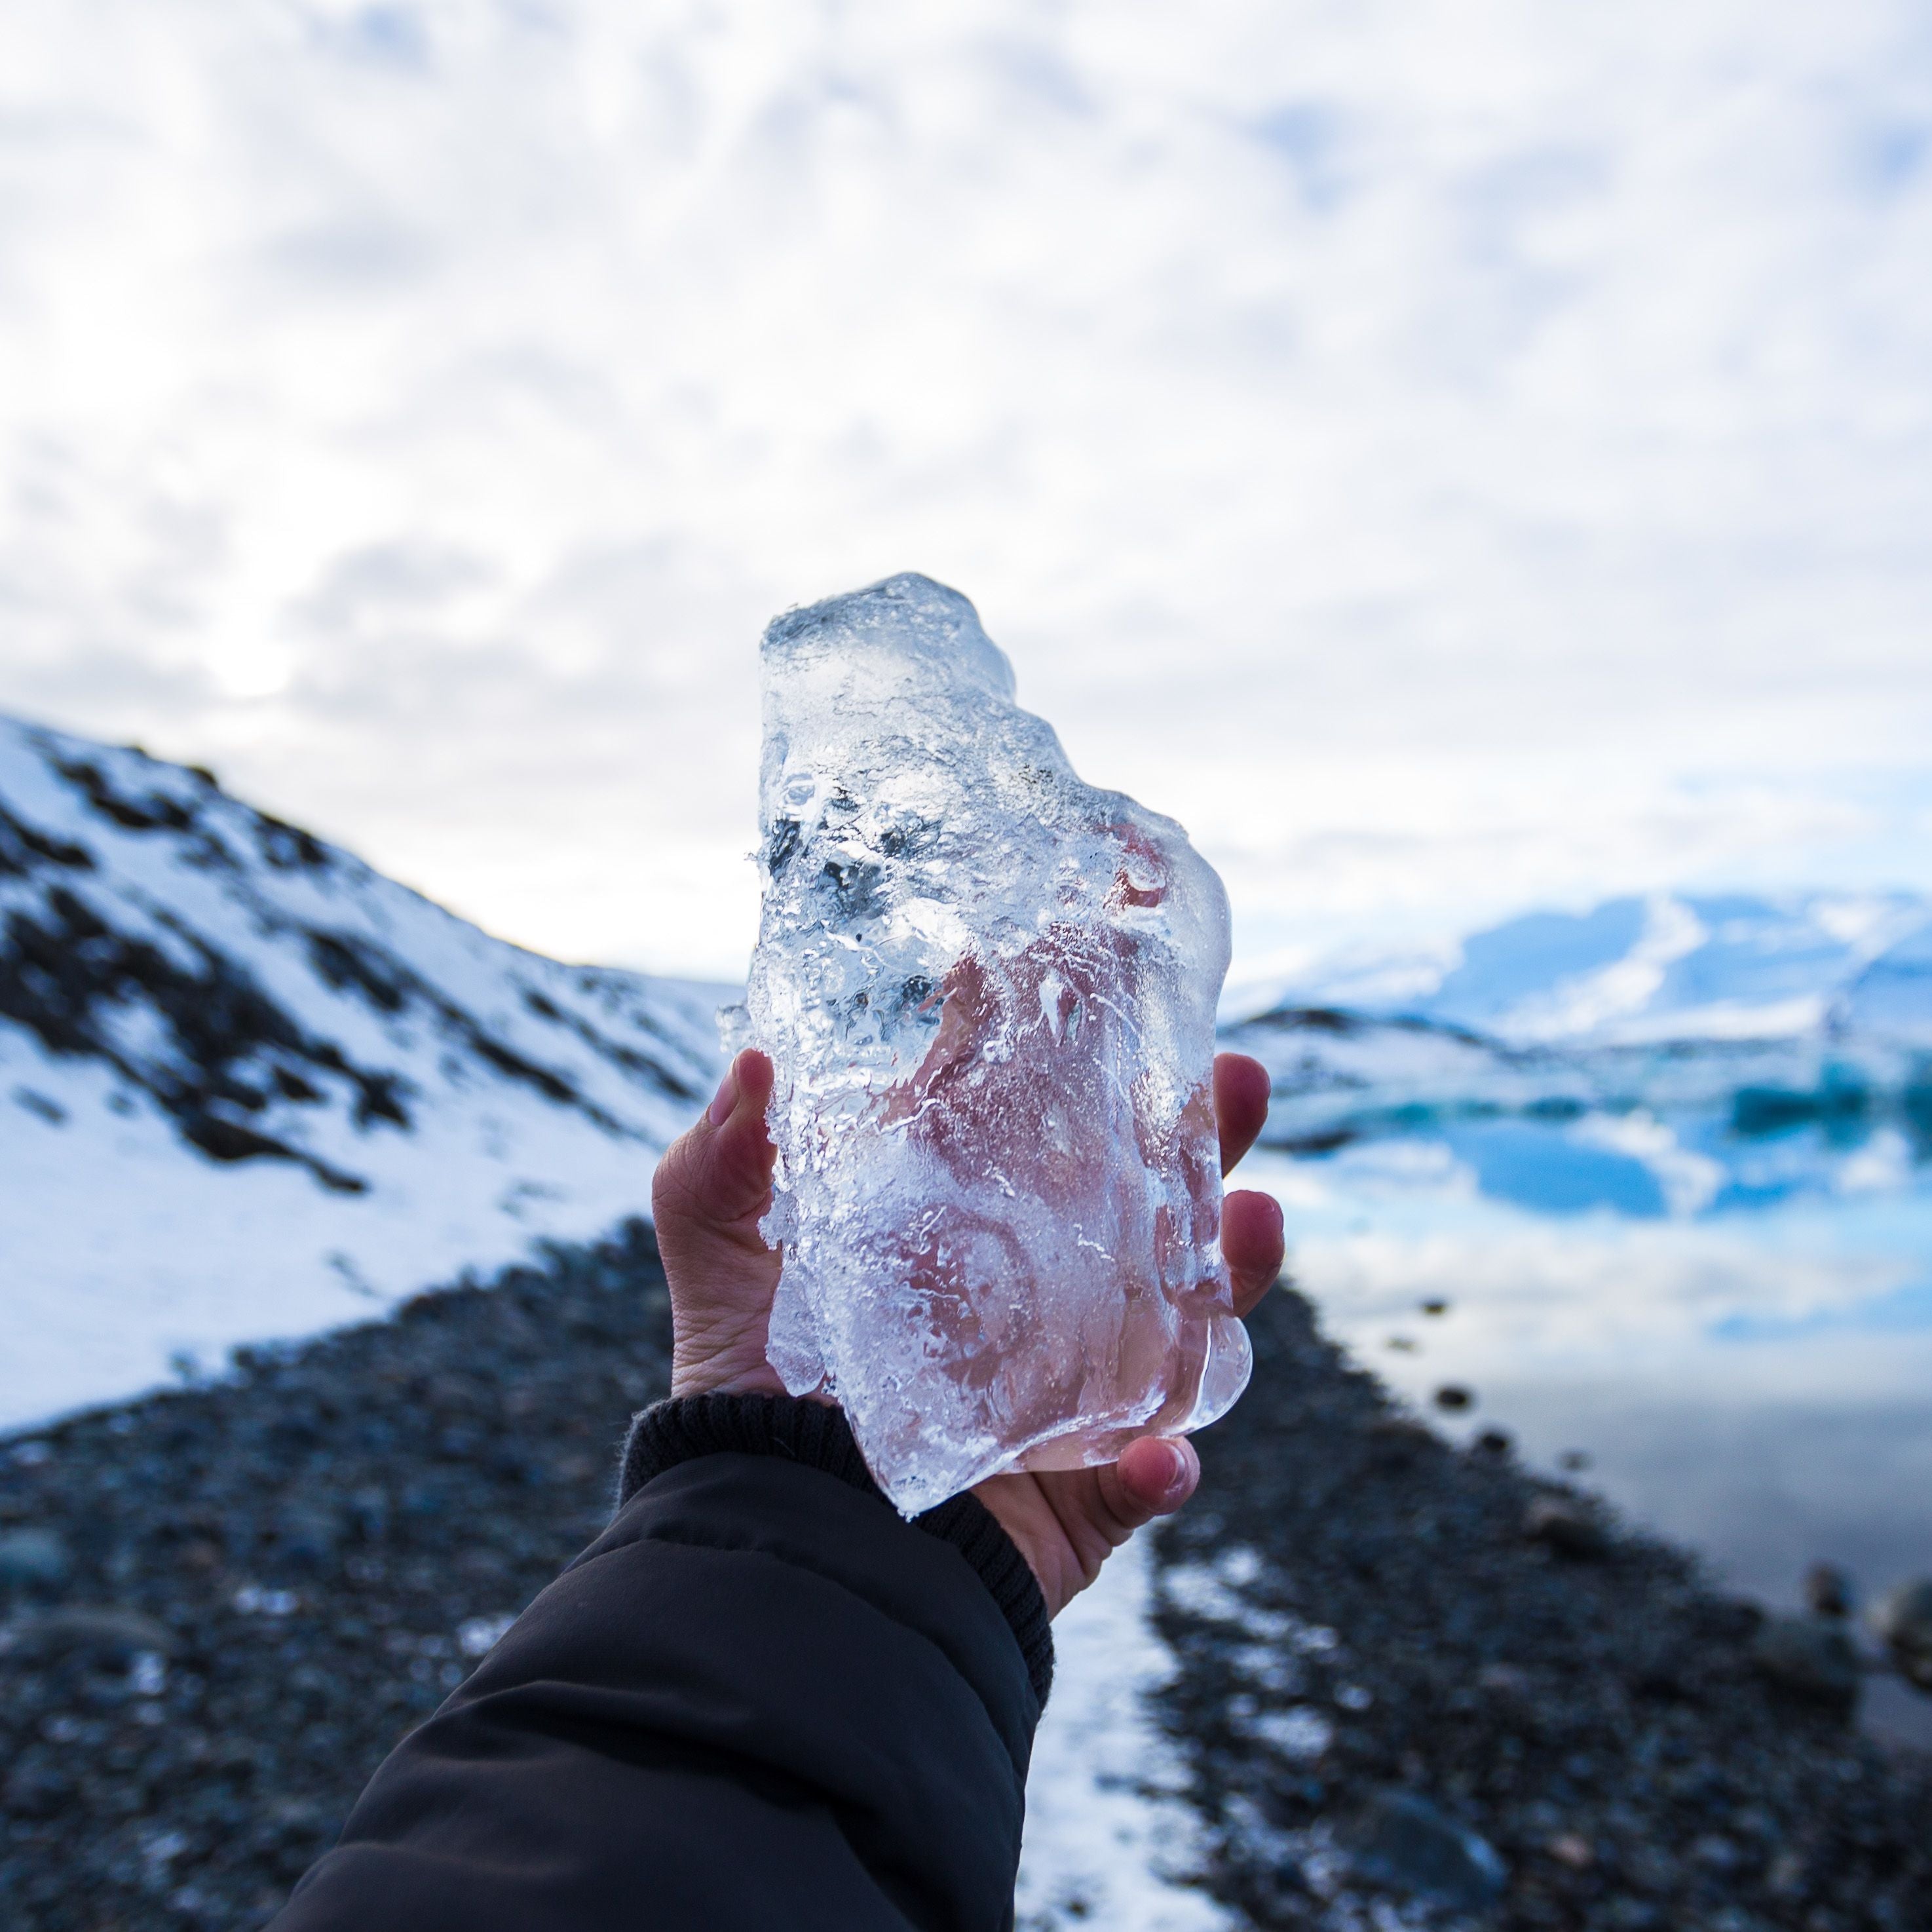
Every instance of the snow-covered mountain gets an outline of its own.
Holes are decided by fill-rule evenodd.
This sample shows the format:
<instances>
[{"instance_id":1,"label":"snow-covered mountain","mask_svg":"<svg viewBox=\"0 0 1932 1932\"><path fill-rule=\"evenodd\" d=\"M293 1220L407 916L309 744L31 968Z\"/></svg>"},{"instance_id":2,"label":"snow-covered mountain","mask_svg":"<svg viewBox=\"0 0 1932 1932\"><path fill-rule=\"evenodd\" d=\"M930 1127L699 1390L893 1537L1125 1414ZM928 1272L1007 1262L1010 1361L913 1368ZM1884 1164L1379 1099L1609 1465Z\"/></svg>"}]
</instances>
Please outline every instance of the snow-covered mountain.
<instances>
[{"instance_id":1,"label":"snow-covered mountain","mask_svg":"<svg viewBox=\"0 0 1932 1932\"><path fill-rule=\"evenodd\" d=\"M1472 935L1440 955L1337 961L1234 1009L1222 1042L1262 1058L1275 1078L1269 1139L1292 1150L1316 1152L1353 1140L1514 1117L1601 1139L1604 1118L1644 1114L1742 1174L1762 1168L1766 1140L1796 1129L1820 1129L1839 1154L1892 1132L1910 1153L1932 1141L1932 904L1908 896L1814 895L1780 902L1734 896L1615 899L1583 914L1534 912ZM1707 1198L1730 1198L1714 1180Z\"/></svg>"},{"instance_id":2,"label":"snow-covered mountain","mask_svg":"<svg viewBox=\"0 0 1932 1932\"><path fill-rule=\"evenodd\" d=\"M1582 913L1534 911L1473 934L1438 952L1332 959L1230 1007L1237 1024L1276 1007L1334 1007L1378 1018L1407 1018L1469 1030L1511 1046L1588 1046L1784 1039L1833 1029L1932 1038L1932 902L1913 896L1814 893L1781 901L1732 895L1621 897Z\"/></svg>"},{"instance_id":3,"label":"snow-covered mountain","mask_svg":"<svg viewBox=\"0 0 1932 1932\"><path fill-rule=\"evenodd\" d=\"M370 1312L466 1267L494 1268L544 1238L587 1238L646 1208L656 1154L694 1113L720 1072L713 1012L727 989L556 963L492 938L338 850L230 797L208 773L0 718L0 1429L154 1384L176 1366L213 1365L233 1342L302 1334Z\"/></svg>"},{"instance_id":4,"label":"snow-covered mountain","mask_svg":"<svg viewBox=\"0 0 1932 1932\"><path fill-rule=\"evenodd\" d=\"M369 1314L467 1267L487 1271L544 1238L582 1238L646 1209L654 1160L718 1078L715 1007L736 990L558 964L491 938L344 854L226 795L210 774L0 718L0 1430L150 1387L179 1366L212 1367L235 1342L299 1336ZM1276 1079L1270 1142L1304 1153L1393 1134L1449 1133L1478 1168L1522 1122L1537 1131L1539 1162L1574 1152L1602 1168L1611 1140L1659 1173L1694 1152L1704 1202L1778 1186L1778 1134L1810 1129L1863 1172L1877 1147L1895 1166L1932 1148L1932 904L1904 896L1815 896L1788 902L1713 897L1614 900L1585 914L1535 913L1474 934L1439 955L1336 962L1234 1010L1223 1041L1262 1058Z\"/></svg>"}]
</instances>

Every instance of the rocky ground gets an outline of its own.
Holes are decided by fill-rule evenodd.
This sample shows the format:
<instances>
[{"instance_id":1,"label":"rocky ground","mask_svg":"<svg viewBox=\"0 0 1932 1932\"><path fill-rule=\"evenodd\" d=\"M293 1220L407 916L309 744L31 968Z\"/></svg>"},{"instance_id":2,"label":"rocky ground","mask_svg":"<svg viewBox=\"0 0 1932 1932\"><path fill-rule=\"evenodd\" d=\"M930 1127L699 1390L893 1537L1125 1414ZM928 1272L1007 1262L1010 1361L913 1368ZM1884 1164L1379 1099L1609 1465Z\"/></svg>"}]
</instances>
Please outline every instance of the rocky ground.
<instances>
[{"instance_id":1,"label":"rocky ground","mask_svg":"<svg viewBox=\"0 0 1932 1932\"><path fill-rule=\"evenodd\" d=\"M1211 1855L1203 1882L1257 1926L1367 1926L1460 1917L1500 1927L1904 1928L1932 1925L1932 1767L1860 1738L1850 1724L1829 1629L1791 1634L1708 1588L1684 1556L1602 1523L1586 1502L1532 1479L1498 1444L1460 1454L1403 1415L1316 1336L1306 1304L1284 1292L1256 1320L1256 1386L1203 1444L1209 1480L1197 1504L1159 1544L1159 1622L1180 1663L1162 1713L1182 1743ZM646 1231L417 1300L394 1321L239 1360L232 1378L76 1420L0 1448L0 1924L20 1932L208 1932L260 1925L331 1838L369 1770L604 1519L616 1442L629 1411L662 1391L669 1336L667 1299Z\"/></svg>"},{"instance_id":2,"label":"rocky ground","mask_svg":"<svg viewBox=\"0 0 1932 1932\"><path fill-rule=\"evenodd\" d=\"M1862 1738L1852 1722L1860 1673L1851 1631L1838 1618L1774 1619L1712 1588L1689 1557L1612 1522L1590 1498L1520 1469L1500 1433L1461 1452L1390 1405L1384 1390L1319 1336L1305 1300L1278 1292L1256 1316L1256 1385L1203 1448L1210 1480L1200 1503L1160 1537L1158 1624L1181 1666L1163 1700L1213 1850L1209 1888L1258 1927L1386 1924L1390 1904L1501 1927L1736 1931L1932 1928L1932 1760Z\"/></svg>"},{"instance_id":3,"label":"rocky ground","mask_svg":"<svg viewBox=\"0 0 1932 1932\"><path fill-rule=\"evenodd\" d=\"M669 1342L668 1304L647 1230L620 1244L555 1252L549 1268L512 1270L494 1289L468 1286L418 1298L394 1319L241 1361L233 1379L80 1419L0 1451L0 1538L29 1528L58 1534L40 1579L20 1578L0 1670L0 1923L14 1932L182 1932L260 1925L336 1833L356 1793L398 1736L437 1704L500 1628L607 1520L618 1441L631 1411L663 1392Z\"/></svg>"}]
</instances>

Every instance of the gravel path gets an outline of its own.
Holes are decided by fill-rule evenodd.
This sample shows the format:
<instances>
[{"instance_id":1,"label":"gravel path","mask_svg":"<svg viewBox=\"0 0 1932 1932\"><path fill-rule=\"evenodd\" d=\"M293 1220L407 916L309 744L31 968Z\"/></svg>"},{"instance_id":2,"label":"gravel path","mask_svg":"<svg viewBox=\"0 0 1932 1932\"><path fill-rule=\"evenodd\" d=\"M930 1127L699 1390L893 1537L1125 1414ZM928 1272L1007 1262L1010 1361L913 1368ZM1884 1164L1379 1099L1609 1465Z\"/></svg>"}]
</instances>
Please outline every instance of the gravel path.
<instances>
[{"instance_id":1,"label":"gravel path","mask_svg":"<svg viewBox=\"0 0 1932 1932\"><path fill-rule=\"evenodd\" d=\"M1178 1666L1154 1708L1180 1752L1168 1768L1199 1815L1205 1890L1256 1925L1389 1926L1458 1913L1497 1927L1918 1928L1932 1924L1932 1785L1924 1761L1882 1750L1754 1666L1755 1614L1706 1588L1681 1555L1618 1533L1568 1558L1524 1532L1525 1512L1545 1492L1499 1453L1451 1451L1318 1340L1305 1303L1282 1292L1255 1324L1260 1364L1254 1390L1203 1442L1209 1478L1200 1501L1156 1546L1155 1620ZM396 1319L240 1361L232 1378L76 1420L0 1448L0 1921L13 1932L224 1932L259 1925L333 1835L370 1768L604 1520L616 1444L628 1414L664 1387L668 1306L647 1230L411 1302ZM1574 1507L1558 1540L1594 1544Z\"/></svg>"}]
</instances>

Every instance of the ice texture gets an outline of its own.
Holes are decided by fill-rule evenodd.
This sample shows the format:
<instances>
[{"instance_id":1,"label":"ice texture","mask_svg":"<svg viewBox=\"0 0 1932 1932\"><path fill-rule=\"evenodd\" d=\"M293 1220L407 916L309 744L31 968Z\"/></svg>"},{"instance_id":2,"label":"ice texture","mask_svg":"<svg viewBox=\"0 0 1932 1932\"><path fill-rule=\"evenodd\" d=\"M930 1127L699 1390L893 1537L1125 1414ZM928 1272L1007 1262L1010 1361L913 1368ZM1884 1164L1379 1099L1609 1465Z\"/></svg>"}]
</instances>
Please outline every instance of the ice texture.
<instances>
[{"instance_id":1,"label":"ice texture","mask_svg":"<svg viewBox=\"0 0 1932 1932\"><path fill-rule=\"evenodd\" d=\"M1012 670L962 594L910 573L776 619L764 638L763 915L738 1040L759 1045L776 1063L770 1120L779 1159L766 1238L784 1246L769 1358L790 1391L835 1393L877 1480L908 1516L1002 1468L1056 1469L1109 1462L1137 1435L1192 1430L1223 1414L1246 1384L1251 1360L1219 1246L1221 1184L1210 1086L1215 1006L1228 959L1228 912L1222 883L1173 821L1078 778L1048 724L1016 706Z\"/></svg>"}]
</instances>

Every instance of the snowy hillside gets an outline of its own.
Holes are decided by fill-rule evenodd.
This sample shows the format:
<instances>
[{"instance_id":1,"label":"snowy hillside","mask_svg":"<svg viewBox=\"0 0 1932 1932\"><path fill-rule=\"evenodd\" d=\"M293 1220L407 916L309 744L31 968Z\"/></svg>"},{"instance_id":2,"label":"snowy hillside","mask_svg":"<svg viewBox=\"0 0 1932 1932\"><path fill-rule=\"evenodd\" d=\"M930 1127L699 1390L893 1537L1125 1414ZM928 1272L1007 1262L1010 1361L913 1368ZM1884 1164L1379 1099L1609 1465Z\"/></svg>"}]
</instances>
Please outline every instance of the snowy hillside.
<instances>
[{"instance_id":1,"label":"snowy hillside","mask_svg":"<svg viewBox=\"0 0 1932 1932\"><path fill-rule=\"evenodd\" d=\"M557 964L491 938L339 850L227 796L210 775L0 718L0 1429L151 1386L179 1366L214 1366L233 1342L302 1334L368 1314L464 1267L491 1268L542 1237L586 1238L646 1208L656 1154L694 1114L719 1072L713 1011L724 989Z\"/></svg>"}]
</instances>

